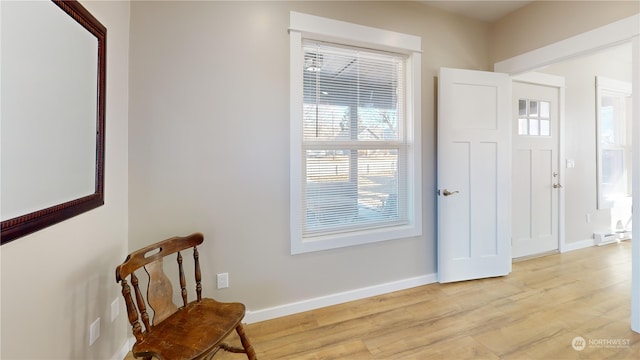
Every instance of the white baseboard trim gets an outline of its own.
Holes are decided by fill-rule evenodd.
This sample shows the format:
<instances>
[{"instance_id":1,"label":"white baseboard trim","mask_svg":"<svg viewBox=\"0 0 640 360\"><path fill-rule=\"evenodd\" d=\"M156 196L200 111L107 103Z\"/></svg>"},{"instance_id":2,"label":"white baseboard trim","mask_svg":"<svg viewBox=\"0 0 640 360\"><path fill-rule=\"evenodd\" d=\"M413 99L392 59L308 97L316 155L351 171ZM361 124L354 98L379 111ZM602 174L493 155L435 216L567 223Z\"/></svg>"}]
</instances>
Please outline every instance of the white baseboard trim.
<instances>
[{"instance_id":1,"label":"white baseboard trim","mask_svg":"<svg viewBox=\"0 0 640 360\"><path fill-rule=\"evenodd\" d=\"M430 274L372 286L347 291L296 302L259 310L251 311L248 310L243 321L249 324L303 312L365 298L433 283L437 282L437 274Z\"/></svg>"},{"instance_id":2,"label":"white baseboard trim","mask_svg":"<svg viewBox=\"0 0 640 360\"><path fill-rule=\"evenodd\" d=\"M585 239L585 240L563 244L563 245L560 250L561 253L577 250L593 246L595 246L595 242L594 239Z\"/></svg>"}]
</instances>

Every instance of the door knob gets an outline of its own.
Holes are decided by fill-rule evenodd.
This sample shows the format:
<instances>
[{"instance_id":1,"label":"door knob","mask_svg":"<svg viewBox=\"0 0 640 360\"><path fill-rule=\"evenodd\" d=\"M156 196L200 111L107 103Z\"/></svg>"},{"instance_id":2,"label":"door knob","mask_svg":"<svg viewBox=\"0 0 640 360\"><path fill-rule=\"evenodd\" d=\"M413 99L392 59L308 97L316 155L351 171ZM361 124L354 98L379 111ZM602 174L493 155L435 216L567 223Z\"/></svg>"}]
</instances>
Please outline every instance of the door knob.
<instances>
[{"instance_id":1,"label":"door knob","mask_svg":"<svg viewBox=\"0 0 640 360\"><path fill-rule=\"evenodd\" d=\"M555 189L562 188L562 185L558 183L553 183L552 187Z\"/></svg>"},{"instance_id":2,"label":"door knob","mask_svg":"<svg viewBox=\"0 0 640 360\"><path fill-rule=\"evenodd\" d=\"M444 189L443 191L443 195L445 196L449 196L455 194L460 192L458 191L449 191L448 189Z\"/></svg>"}]
</instances>

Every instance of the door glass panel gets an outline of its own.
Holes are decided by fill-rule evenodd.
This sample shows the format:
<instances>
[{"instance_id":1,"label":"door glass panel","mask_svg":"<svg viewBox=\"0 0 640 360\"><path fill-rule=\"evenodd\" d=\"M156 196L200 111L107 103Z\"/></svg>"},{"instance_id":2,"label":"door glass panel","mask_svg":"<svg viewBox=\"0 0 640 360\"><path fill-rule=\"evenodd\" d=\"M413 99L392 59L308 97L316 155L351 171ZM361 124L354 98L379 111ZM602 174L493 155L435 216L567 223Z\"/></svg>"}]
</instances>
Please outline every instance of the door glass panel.
<instances>
[{"instance_id":1,"label":"door glass panel","mask_svg":"<svg viewBox=\"0 0 640 360\"><path fill-rule=\"evenodd\" d=\"M527 100L521 99L519 101L519 116L526 116L527 114Z\"/></svg>"},{"instance_id":2,"label":"door glass panel","mask_svg":"<svg viewBox=\"0 0 640 360\"><path fill-rule=\"evenodd\" d=\"M539 120L535 119L530 119L529 122L529 135L539 135L538 127L539 125Z\"/></svg>"},{"instance_id":3,"label":"door glass panel","mask_svg":"<svg viewBox=\"0 0 640 360\"><path fill-rule=\"evenodd\" d=\"M532 100L530 100L529 107L529 115L532 117L537 117L538 115L538 101Z\"/></svg>"},{"instance_id":4,"label":"door glass panel","mask_svg":"<svg viewBox=\"0 0 640 360\"><path fill-rule=\"evenodd\" d=\"M540 120L540 135L543 136L550 136L550 121L548 120Z\"/></svg>"},{"instance_id":5,"label":"door glass panel","mask_svg":"<svg viewBox=\"0 0 640 360\"><path fill-rule=\"evenodd\" d=\"M526 118L519 118L518 121L518 134L521 135L527 135L528 133L528 122Z\"/></svg>"},{"instance_id":6,"label":"door glass panel","mask_svg":"<svg viewBox=\"0 0 640 360\"><path fill-rule=\"evenodd\" d=\"M549 102L541 101L540 104L540 117L543 118L549 119L550 117L550 104Z\"/></svg>"}]
</instances>

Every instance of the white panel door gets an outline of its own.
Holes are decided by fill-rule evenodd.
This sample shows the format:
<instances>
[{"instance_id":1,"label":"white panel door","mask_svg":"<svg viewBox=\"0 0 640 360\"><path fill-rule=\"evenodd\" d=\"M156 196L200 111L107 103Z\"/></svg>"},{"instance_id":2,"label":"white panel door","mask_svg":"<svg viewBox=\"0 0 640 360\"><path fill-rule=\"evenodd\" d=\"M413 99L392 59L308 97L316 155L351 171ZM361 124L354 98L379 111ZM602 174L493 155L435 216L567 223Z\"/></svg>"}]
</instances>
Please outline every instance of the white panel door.
<instances>
[{"instance_id":1,"label":"white panel door","mask_svg":"<svg viewBox=\"0 0 640 360\"><path fill-rule=\"evenodd\" d=\"M511 226L510 207L511 145L510 140L511 80L507 74L442 68L439 77L438 112L438 278L441 283L507 275L511 270L511 245L510 238Z\"/></svg>"},{"instance_id":2,"label":"white panel door","mask_svg":"<svg viewBox=\"0 0 640 360\"><path fill-rule=\"evenodd\" d=\"M558 216L558 201L561 185L558 162L559 115L560 88L529 83L523 83L515 81L513 85L513 117L514 121L512 143L513 143L512 244L514 258L529 256L557 250L559 246Z\"/></svg>"}]
</instances>

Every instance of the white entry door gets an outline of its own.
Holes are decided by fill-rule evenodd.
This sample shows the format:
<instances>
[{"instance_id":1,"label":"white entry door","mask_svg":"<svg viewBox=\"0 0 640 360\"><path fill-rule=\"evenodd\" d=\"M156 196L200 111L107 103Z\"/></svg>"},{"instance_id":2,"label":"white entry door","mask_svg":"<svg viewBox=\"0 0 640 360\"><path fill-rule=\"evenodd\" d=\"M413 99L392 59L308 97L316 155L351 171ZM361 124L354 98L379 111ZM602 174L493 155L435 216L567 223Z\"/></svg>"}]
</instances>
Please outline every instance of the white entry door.
<instances>
[{"instance_id":1,"label":"white entry door","mask_svg":"<svg viewBox=\"0 0 640 360\"><path fill-rule=\"evenodd\" d=\"M443 68L440 72L438 88L438 163L437 167L438 197L438 282L449 282L507 275L511 270L511 223L510 210L511 144L510 140L511 80L507 74Z\"/></svg>"},{"instance_id":2,"label":"white entry door","mask_svg":"<svg viewBox=\"0 0 640 360\"><path fill-rule=\"evenodd\" d=\"M559 113L560 88L551 86L513 81L513 118L515 123L512 134L513 151L512 226L512 245L514 258L530 256L553 251L559 249L558 212L558 200L561 189L560 169L558 165Z\"/></svg>"}]
</instances>

